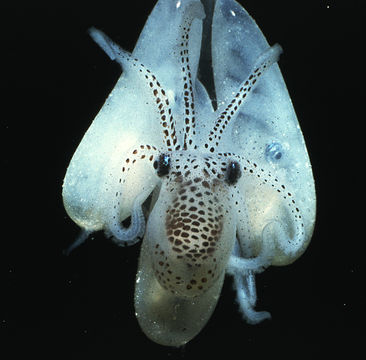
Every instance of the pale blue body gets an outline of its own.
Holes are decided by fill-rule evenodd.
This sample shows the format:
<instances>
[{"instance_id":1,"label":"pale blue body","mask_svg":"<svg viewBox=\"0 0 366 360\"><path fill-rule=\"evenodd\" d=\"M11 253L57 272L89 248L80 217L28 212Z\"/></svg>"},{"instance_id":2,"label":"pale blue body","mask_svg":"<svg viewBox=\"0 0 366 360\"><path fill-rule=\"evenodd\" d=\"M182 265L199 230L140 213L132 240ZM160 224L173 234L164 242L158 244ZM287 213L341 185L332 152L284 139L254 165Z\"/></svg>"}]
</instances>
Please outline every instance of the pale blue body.
<instances>
[{"instance_id":1,"label":"pale blue body","mask_svg":"<svg viewBox=\"0 0 366 360\"><path fill-rule=\"evenodd\" d=\"M64 205L69 215L84 231L74 246L84 241L91 232L103 229L118 245L131 245L143 238L135 291L136 316L145 334L162 345L180 346L193 338L207 322L217 303L226 272L233 275L241 311L248 322L255 323L271 316L266 312L256 312L255 273L271 265L286 265L297 259L305 250L311 238L315 220L315 193L311 167L302 134L277 62L281 49L278 45L270 47L255 22L238 3L232 0L217 0L212 19L212 61L217 109L212 108L212 102L197 75L202 33L202 20L206 15L200 0L160 0L149 17L132 54L125 52L100 31L91 29L91 36L111 58L121 64L123 73L103 107L88 130L70 162L63 186ZM126 229L120 223L130 215L132 224ZM143 202L152 195L149 209Z\"/></svg>"}]
</instances>

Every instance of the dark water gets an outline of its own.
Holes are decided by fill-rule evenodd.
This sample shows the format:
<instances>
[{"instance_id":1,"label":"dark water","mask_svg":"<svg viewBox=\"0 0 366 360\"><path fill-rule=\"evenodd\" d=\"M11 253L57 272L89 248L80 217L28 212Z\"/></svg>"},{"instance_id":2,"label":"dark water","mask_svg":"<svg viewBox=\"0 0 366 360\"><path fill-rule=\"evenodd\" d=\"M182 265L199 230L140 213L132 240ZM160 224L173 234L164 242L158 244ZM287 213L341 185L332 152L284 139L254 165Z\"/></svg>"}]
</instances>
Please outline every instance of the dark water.
<instances>
[{"instance_id":1,"label":"dark water","mask_svg":"<svg viewBox=\"0 0 366 360\"><path fill-rule=\"evenodd\" d=\"M249 13L254 17L271 44L278 42L284 49L280 64L302 128L313 166L318 198L318 217L313 240L305 254L291 266L270 269L257 277L258 301L257 309L270 311L273 319L256 326L247 325L239 316L230 278L226 279L221 299L209 323L195 339L182 349L164 348L149 341L140 330L134 315L133 294L139 247L118 248L100 234L65 258L61 253L78 234L78 229L67 216L62 206L61 187L66 167L75 149L120 73L118 65L111 62L88 37L86 30L93 25L103 30L126 49L131 50L153 5L153 1L135 2L126 7L111 8L103 4L86 8L80 6L66 7L1 7L3 76L1 83L3 97L1 129L3 197L2 275L4 275L0 324L5 344L11 344L14 351L23 350L27 352L86 356L91 354L123 356L147 354L164 358L195 358L196 354L236 356L298 354L315 355L322 349L334 354L344 350L352 357L364 338L364 169L364 46L365 40L360 1L274 2L241 0Z\"/></svg>"}]
</instances>

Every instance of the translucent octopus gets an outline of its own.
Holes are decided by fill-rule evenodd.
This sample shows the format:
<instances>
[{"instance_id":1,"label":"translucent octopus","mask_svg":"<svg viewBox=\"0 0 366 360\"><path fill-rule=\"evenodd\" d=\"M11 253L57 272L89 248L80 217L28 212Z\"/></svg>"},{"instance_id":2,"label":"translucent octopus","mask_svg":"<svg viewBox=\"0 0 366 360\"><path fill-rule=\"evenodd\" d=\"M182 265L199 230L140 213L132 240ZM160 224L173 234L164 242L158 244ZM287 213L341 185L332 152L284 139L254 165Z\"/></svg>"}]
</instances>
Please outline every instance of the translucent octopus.
<instances>
[{"instance_id":1,"label":"translucent octopus","mask_svg":"<svg viewBox=\"0 0 366 360\"><path fill-rule=\"evenodd\" d=\"M256 298L255 275L269 266L290 264L304 252L311 238L315 220L315 192L311 167L301 131L277 62L282 49L278 44L270 47L255 22L239 4L232 0L216 0L213 11L207 10L209 41L202 42L202 22L205 17L205 8L199 0L159 0L149 18L132 54L122 49L99 30L90 29L90 35L109 57L121 65L123 73L79 145L68 167L63 186L63 198L66 212L83 230L69 251L82 243L94 231L102 230L119 246L130 246L142 240L135 290L135 314L143 331L150 339L162 345L177 346L185 344L198 334L210 317L217 303L226 273L232 275L240 311L247 322L255 324L271 316L268 312L255 310ZM210 98L198 74L201 45L211 52L214 100ZM121 223L130 217L130 225L126 227Z\"/></svg>"}]
</instances>

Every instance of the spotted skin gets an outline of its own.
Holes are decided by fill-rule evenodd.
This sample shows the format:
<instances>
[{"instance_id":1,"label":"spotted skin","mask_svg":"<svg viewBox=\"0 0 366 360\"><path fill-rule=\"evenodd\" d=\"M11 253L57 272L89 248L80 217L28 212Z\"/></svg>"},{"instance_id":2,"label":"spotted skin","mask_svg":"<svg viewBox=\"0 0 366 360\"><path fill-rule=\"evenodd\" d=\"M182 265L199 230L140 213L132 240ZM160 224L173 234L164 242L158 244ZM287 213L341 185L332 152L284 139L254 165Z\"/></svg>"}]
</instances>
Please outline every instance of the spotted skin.
<instances>
[{"instance_id":1,"label":"spotted skin","mask_svg":"<svg viewBox=\"0 0 366 360\"><path fill-rule=\"evenodd\" d=\"M133 53L127 53L98 29L90 28L90 35L110 58L121 65L123 74L76 151L65 176L63 194L66 212L84 230L70 250L81 244L93 231L102 230L119 246L131 246L143 239L136 278L135 297L135 313L143 332L152 340L162 345L181 346L196 336L211 316L217 304L226 273L232 276L240 311L247 322L255 324L271 316L268 312L254 310L256 302L255 275L270 266L290 264L304 252L311 238L315 216L315 195L311 169L301 132L279 69L276 63L282 50L279 45L269 46L258 27L245 11L234 0L216 0L211 20L210 36L215 99L211 99L198 77L202 24L206 11L199 0L160 0L149 19ZM123 225L128 217L131 223L127 228Z\"/></svg>"}]
</instances>

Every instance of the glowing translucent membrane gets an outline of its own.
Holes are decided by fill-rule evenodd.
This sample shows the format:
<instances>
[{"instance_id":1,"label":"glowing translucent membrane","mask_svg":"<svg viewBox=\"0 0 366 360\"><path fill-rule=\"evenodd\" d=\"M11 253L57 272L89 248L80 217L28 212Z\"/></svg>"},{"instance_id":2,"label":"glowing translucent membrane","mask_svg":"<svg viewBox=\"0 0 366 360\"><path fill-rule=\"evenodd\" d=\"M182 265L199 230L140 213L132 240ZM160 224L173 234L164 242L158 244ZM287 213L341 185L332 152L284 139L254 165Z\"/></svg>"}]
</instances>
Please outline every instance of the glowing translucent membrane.
<instances>
[{"instance_id":1,"label":"glowing translucent membrane","mask_svg":"<svg viewBox=\"0 0 366 360\"><path fill-rule=\"evenodd\" d=\"M178 346L185 344L198 334L210 317L219 298L225 273L232 275L241 312L247 321L254 324L270 317L268 312L254 310L256 301L255 274L270 265L286 265L297 259L305 250L311 238L315 220L315 191L310 162L300 128L277 61L281 52L279 44L270 47L256 23L239 4L232 0L216 0L212 13L212 0L160 0L149 17L132 54L127 53L100 31L92 28L90 34L112 60L117 61L123 67L123 74L83 138L68 167L63 186L63 198L66 212L84 230L70 250L81 244L92 231L103 230L119 245L132 245L143 237L135 290L135 313L143 331L152 340L163 345ZM203 39L211 39L211 47L214 87L218 108L214 110L206 90L197 77L201 48L209 46L202 42L202 21L206 13L212 25ZM131 215L131 226L126 229L120 223ZM142 205L152 192L151 205Z\"/></svg>"}]
</instances>

